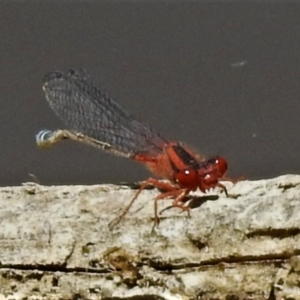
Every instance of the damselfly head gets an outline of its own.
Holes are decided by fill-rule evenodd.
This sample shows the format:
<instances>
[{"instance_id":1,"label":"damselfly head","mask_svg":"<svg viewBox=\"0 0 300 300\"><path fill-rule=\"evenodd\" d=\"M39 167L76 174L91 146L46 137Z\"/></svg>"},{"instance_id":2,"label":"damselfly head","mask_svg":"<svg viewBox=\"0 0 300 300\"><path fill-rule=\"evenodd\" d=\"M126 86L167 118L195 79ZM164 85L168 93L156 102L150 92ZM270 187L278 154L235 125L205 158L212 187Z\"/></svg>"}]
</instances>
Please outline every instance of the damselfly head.
<instances>
[{"instance_id":1,"label":"damselfly head","mask_svg":"<svg viewBox=\"0 0 300 300\"><path fill-rule=\"evenodd\" d=\"M217 169L217 174L218 172L217 176L219 177L222 177L226 172L228 167L227 162L223 157L219 156L218 156L214 158L213 157L214 163Z\"/></svg>"}]
</instances>

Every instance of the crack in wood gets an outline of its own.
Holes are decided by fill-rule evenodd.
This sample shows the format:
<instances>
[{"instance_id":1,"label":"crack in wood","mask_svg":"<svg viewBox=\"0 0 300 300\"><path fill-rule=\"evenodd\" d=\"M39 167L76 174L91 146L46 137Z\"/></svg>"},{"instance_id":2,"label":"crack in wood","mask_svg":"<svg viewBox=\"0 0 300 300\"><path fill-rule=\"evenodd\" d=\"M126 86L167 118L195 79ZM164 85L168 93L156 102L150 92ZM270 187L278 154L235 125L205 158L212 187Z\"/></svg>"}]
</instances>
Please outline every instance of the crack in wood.
<instances>
[{"instance_id":1,"label":"crack in wood","mask_svg":"<svg viewBox=\"0 0 300 300\"><path fill-rule=\"evenodd\" d=\"M151 267L157 271L169 271L185 269L189 268L210 267L223 264L245 264L260 263L260 262L272 264L276 263L279 264L285 263L287 260L294 256L300 255L300 250L296 250L290 253L266 254L268 255L254 256L248 255L239 257L235 256L230 256L217 259L210 260L204 261L197 263L185 263L176 265L171 263L166 263L150 259L146 261L148 262L140 265L147 265ZM54 272L63 272L68 273L77 272L88 273L106 274L114 272L110 269L104 268L100 269L79 267L68 268L65 264L59 265L58 264L38 265L7 264L0 266L0 270L3 269L28 270L28 271L32 270Z\"/></svg>"},{"instance_id":2,"label":"crack in wood","mask_svg":"<svg viewBox=\"0 0 300 300\"><path fill-rule=\"evenodd\" d=\"M269 237L282 239L290 237L293 237L299 234L300 234L300 228L277 228L279 229L273 228L267 228L269 229L264 229L256 230L246 234L247 238L251 238L259 236L264 236Z\"/></svg>"},{"instance_id":3,"label":"crack in wood","mask_svg":"<svg viewBox=\"0 0 300 300\"><path fill-rule=\"evenodd\" d=\"M69 254L67 255L64 261L63 266L67 266L68 262L71 258L74 252L76 244L76 240L75 240L72 245L72 247Z\"/></svg>"},{"instance_id":4,"label":"crack in wood","mask_svg":"<svg viewBox=\"0 0 300 300\"><path fill-rule=\"evenodd\" d=\"M0 266L0 270L7 269L19 270L30 271L35 271L54 272L58 272L69 273L76 272L89 273L93 273L104 274L111 273L111 270L109 270L105 268L100 269L90 268L79 267L69 268L65 265L52 264L42 265L41 264L37 265L13 264L3 264Z\"/></svg>"}]
</instances>

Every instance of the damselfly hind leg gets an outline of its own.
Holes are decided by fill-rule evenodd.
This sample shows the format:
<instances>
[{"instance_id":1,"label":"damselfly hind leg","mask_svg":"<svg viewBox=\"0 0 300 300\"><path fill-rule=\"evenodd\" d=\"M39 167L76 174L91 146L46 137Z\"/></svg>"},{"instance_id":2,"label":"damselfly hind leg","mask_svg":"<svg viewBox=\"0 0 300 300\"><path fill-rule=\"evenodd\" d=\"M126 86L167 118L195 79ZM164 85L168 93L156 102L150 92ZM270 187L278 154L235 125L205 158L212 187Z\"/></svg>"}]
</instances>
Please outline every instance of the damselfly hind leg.
<instances>
[{"instance_id":1,"label":"damselfly hind leg","mask_svg":"<svg viewBox=\"0 0 300 300\"><path fill-rule=\"evenodd\" d=\"M142 191L150 185L151 185L157 188L167 191L161 194L156 197L154 202L155 218L155 227L159 222L159 220L157 212L157 207L156 200L164 199L178 194L178 192L179 188L169 183L163 182L156 179L150 178L149 179L142 183L142 184L137 192L130 202L119 216L111 221L108 225L108 226L111 231L116 225L118 225L128 212L130 208L133 204Z\"/></svg>"}]
</instances>

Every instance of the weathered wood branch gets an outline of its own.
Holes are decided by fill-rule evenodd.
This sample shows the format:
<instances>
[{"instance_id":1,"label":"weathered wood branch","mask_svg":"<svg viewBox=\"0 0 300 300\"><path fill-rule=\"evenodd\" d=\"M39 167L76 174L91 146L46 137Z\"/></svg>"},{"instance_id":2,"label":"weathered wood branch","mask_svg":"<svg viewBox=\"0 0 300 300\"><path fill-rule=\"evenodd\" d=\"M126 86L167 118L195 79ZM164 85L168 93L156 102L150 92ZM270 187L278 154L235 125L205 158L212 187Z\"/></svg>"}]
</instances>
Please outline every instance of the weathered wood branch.
<instances>
[{"instance_id":1,"label":"weathered wood branch","mask_svg":"<svg viewBox=\"0 0 300 300\"><path fill-rule=\"evenodd\" d=\"M157 299L300 299L300 175L286 175L274 179L255 181L242 181L233 186L227 182L228 191L237 198L228 198L214 190L211 194L218 197L196 198L191 200L191 217L175 208L163 212L159 227L152 232L153 200L158 190L144 190L124 220L112 232L108 228L108 223L117 216L129 201L136 191L126 186L101 185L93 186L42 186L35 184L27 184L22 187L6 187L0 189L0 295L16 299L40 299L94 299L116 297L130 297L136 295L156 295ZM172 200L159 202L160 209L170 205Z\"/></svg>"}]
</instances>

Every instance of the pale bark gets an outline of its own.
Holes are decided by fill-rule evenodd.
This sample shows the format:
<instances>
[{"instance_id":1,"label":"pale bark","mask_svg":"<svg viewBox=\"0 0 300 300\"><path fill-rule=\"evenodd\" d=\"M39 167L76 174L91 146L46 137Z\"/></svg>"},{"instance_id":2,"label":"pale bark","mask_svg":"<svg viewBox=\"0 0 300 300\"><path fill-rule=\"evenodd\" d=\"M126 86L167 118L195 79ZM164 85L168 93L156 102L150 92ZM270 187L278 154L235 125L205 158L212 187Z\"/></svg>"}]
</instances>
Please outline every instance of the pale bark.
<instances>
[{"instance_id":1,"label":"pale bark","mask_svg":"<svg viewBox=\"0 0 300 300\"><path fill-rule=\"evenodd\" d=\"M159 225L152 233L153 197L159 193L157 189L143 191L123 221L111 232L107 224L122 211L136 191L124 186L103 185L91 186L42 186L35 184L27 184L22 187L6 187L0 189L0 299L41 299L94 299L116 297L130 297L136 295L158 295L159 299L300 299L300 175L286 175L274 179L255 181L242 181L234 185L225 182L229 193L237 198L228 198L216 189L208 195L219 195L201 204L201 198L192 201L191 217L175 208L164 211ZM159 202L160 209L171 204L172 200Z\"/></svg>"}]
</instances>

